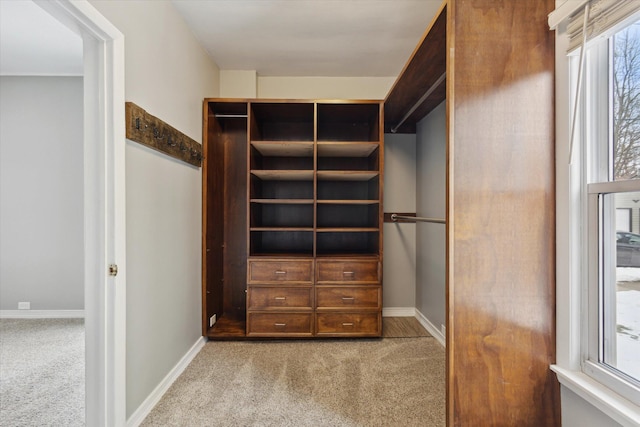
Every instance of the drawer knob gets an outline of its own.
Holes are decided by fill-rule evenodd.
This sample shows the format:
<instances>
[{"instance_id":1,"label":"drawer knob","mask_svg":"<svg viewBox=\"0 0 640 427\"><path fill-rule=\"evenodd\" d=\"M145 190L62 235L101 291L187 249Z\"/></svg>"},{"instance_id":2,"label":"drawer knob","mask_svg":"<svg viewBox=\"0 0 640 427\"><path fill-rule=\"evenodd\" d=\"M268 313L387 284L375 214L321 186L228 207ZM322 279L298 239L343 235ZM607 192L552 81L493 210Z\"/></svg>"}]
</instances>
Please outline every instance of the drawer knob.
<instances>
[{"instance_id":1,"label":"drawer knob","mask_svg":"<svg viewBox=\"0 0 640 427\"><path fill-rule=\"evenodd\" d=\"M345 271L344 270L343 275L348 276L353 276L354 274L354 272L352 271Z\"/></svg>"},{"instance_id":2,"label":"drawer knob","mask_svg":"<svg viewBox=\"0 0 640 427\"><path fill-rule=\"evenodd\" d=\"M273 299L278 300L286 300L286 297L279 296L281 297L276 297Z\"/></svg>"},{"instance_id":3,"label":"drawer knob","mask_svg":"<svg viewBox=\"0 0 640 427\"><path fill-rule=\"evenodd\" d=\"M286 271L278 270L276 270L275 273L277 275L283 275L287 273Z\"/></svg>"},{"instance_id":4,"label":"drawer knob","mask_svg":"<svg viewBox=\"0 0 640 427\"><path fill-rule=\"evenodd\" d=\"M354 326L354 324L350 322L346 322L348 323L342 323L342 326Z\"/></svg>"},{"instance_id":5,"label":"drawer knob","mask_svg":"<svg viewBox=\"0 0 640 427\"><path fill-rule=\"evenodd\" d=\"M277 327L285 327L286 325L286 323L275 323L274 325Z\"/></svg>"},{"instance_id":6,"label":"drawer knob","mask_svg":"<svg viewBox=\"0 0 640 427\"><path fill-rule=\"evenodd\" d=\"M342 300L345 301L352 301L356 298L352 297L342 297Z\"/></svg>"}]
</instances>

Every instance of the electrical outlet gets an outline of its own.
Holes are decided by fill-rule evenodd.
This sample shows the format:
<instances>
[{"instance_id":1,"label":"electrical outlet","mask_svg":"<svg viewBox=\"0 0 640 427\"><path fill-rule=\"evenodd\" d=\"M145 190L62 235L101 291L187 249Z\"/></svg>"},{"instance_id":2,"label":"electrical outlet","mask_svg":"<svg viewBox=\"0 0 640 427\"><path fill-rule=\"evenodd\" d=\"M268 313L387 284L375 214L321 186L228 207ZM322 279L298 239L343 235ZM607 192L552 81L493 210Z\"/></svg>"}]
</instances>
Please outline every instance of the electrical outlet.
<instances>
[{"instance_id":1,"label":"electrical outlet","mask_svg":"<svg viewBox=\"0 0 640 427\"><path fill-rule=\"evenodd\" d=\"M441 332L444 337L446 337L446 326L443 324L441 324Z\"/></svg>"},{"instance_id":2,"label":"electrical outlet","mask_svg":"<svg viewBox=\"0 0 640 427\"><path fill-rule=\"evenodd\" d=\"M216 314L214 314L210 317L209 322L209 327L212 327L216 322L217 318Z\"/></svg>"},{"instance_id":3,"label":"electrical outlet","mask_svg":"<svg viewBox=\"0 0 640 427\"><path fill-rule=\"evenodd\" d=\"M19 302L18 305L18 309L21 310L30 310L30 302Z\"/></svg>"}]
</instances>

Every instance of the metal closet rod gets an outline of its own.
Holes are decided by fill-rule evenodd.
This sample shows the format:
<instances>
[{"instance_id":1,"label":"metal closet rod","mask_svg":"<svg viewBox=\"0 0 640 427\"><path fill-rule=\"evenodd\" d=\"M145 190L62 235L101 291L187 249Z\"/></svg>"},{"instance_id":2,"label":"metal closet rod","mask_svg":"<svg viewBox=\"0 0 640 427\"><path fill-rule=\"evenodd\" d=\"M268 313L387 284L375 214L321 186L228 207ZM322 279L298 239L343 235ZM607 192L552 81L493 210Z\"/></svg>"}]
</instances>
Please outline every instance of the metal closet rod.
<instances>
[{"instance_id":1,"label":"metal closet rod","mask_svg":"<svg viewBox=\"0 0 640 427\"><path fill-rule=\"evenodd\" d=\"M420 222L437 223L442 224L446 224L446 220L444 219L422 217L404 216L395 214L391 214L391 220L395 222L398 220L406 220Z\"/></svg>"},{"instance_id":2,"label":"metal closet rod","mask_svg":"<svg viewBox=\"0 0 640 427\"><path fill-rule=\"evenodd\" d=\"M395 126L391 128L391 133L396 133L400 127L411 115L426 99L446 78L446 72L444 72L427 90L423 95Z\"/></svg>"}]
</instances>

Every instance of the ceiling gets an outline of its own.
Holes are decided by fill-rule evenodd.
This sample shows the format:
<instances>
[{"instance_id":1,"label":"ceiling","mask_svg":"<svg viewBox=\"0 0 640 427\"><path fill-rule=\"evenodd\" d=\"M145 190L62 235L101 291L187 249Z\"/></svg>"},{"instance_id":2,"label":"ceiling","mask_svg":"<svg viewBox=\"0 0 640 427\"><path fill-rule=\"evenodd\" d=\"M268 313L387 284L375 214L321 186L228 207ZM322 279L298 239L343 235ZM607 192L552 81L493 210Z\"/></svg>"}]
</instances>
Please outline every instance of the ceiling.
<instances>
[{"instance_id":1,"label":"ceiling","mask_svg":"<svg viewBox=\"0 0 640 427\"><path fill-rule=\"evenodd\" d=\"M272 76L397 76L441 4L441 0L222 0L209 1L171 0L175 7L182 15L197 37L221 69L238 70L256 70L259 75Z\"/></svg>"},{"instance_id":2,"label":"ceiling","mask_svg":"<svg viewBox=\"0 0 640 427\"><path fill-rule=\"evenodd\" d=\"M255 70L260 76L396 76L400 72L430 21L441 5L442 0L179 0L170 0L201 43L222 70ZM37 75L82 75L82 43L80 37L61 25L30 0L0 0L0 74Z\"/></svg>"}]
</instances>

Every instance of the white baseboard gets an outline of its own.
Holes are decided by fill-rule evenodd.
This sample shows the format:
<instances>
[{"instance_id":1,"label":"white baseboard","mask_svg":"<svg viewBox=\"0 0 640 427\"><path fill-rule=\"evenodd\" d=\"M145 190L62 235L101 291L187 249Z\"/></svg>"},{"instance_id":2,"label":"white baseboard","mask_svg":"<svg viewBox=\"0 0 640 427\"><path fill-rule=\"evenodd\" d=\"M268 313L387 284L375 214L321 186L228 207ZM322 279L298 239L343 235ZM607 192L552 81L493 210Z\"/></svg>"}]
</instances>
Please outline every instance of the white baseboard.
<instances>
[{"instance_id":1,"label":"white baseboard","mask_svg":"<svg viewBox=\"0 0 640 427\"><path fill-rule=\"evenodd\" d=\"M138 427L152 410L173 383L182 373L204 346L206 342L205 337L200 337L191 348L157 386L126 422L126 427Z\"/></svg>"},{"instance_id":2,"label":"white baseboard","mask_svg":"<svg viewBox=\"0 0 640 427\"><path fill-rule=\"evenodd\" d=\"M7 319L24 319L57 318L84 318L85 316L84 310L0 310L0 318Z\"/></svg>"},{"instance_id":3,"label":"white baseboard","mask_svg":"<svg viewBox=\"0 0 640 427\"><path fill-rule=\"evenodd\" d=\"M382 317L415 317L416 313L416 309L413 307L383 307L382 312Z\"/></svg>"},{"instance_id":4,"label":"white baseboard","mask_svg":"<svg viewBox=\"0 0 640 427\"><path fill-rule=\"evenodd\" d=\"M444 347L446 347L446 339L442 332L425 317L420 311L416 309L416 313L415 317L426 330Z\"/></svg>"}]
</instances>

